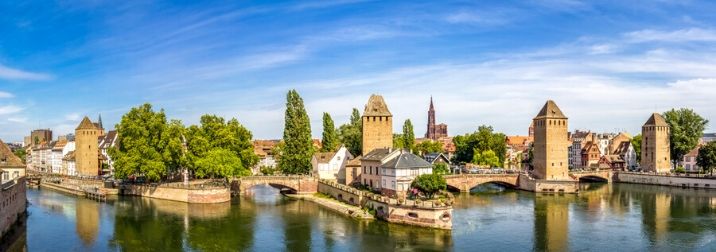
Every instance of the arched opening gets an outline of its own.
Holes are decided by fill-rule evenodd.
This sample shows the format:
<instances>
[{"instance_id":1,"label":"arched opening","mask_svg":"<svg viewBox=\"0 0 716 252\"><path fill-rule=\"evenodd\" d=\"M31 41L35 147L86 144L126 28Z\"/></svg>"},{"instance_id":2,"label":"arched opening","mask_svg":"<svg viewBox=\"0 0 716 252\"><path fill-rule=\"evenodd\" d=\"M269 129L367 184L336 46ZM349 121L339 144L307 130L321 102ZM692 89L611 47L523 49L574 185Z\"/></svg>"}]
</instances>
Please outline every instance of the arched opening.
<instances>
[{"instance_id":1,"label":"arched opening","mask_svg":"<svg viewBox=\"0 0 716 252\"><path fill-rule=\"evenodd\" d=\"M460 189L449 184L447 184L447 190L450 192L455 192L459 193L460 191Z\"/></svg>"},{"instance_id":2,"label":"arched opening","mask_svg":"<svg viewBox=\"0 0 716 252\"><path fill-rule=\"evenodd\" d=\"M591 176L583 176L579 178L579 181L582 182L591 182L604 183L608 182L608 179L601 177L597 176L593 176L589 175Z\"/></svg>"},{"instance_id":3,"label":"arched opening","mask_svg":"<svg viewBox=\"0 0 716 252\"><path fill-rule=\"evenodd\" d=\"M515 185L508 183L500 181L489 181L491 182L487 182L479 184L474 187L470 188L469 192L472 194L473 193L479 194L484 193L500 193L508 191L513 191L516 187Z\"/></svg>"}]
</instances>

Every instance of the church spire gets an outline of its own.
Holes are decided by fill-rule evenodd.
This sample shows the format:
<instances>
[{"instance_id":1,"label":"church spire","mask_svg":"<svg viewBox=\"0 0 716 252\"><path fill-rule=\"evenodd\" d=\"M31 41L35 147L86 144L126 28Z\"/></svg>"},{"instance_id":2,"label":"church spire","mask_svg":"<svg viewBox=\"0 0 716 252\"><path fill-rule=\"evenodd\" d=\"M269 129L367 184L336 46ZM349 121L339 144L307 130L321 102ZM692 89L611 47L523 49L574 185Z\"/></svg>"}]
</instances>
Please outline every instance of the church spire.
<instances>
[{"instance_id":1,"label":"church spire","mask_svg":"<svg viewBox=\"0 0 716 252\"><path fill-rule=\"evenodd\" d=\"M430 98L430 104L429 109L430 111L434 111L433 100L432 95Z\"/></svg>"},{"instance_id":2,"label":"church spire","mask_svg":"<svg viewBox=\"0 0 716 252\"><path fill-rule=\"evenodd\" d=\"M102 121L101 114L99 114L98 119L98 124L100 129L104 129Z\"/></svg>"}]
</instances>

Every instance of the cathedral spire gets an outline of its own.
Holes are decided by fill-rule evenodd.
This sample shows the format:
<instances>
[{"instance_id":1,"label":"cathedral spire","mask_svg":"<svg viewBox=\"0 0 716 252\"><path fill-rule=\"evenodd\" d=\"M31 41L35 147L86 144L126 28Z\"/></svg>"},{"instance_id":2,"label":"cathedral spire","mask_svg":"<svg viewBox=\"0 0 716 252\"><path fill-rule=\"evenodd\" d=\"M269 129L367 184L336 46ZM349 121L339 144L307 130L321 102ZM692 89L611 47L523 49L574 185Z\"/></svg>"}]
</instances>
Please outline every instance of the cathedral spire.
<instances>
[{"instance_id":1,"label":"cathedral spire","mask_svg":"<svg viewBox=\"0 0 716 252\"><path fill-rule=\"evenodd\" d=\"M99 114L98 119L98 124L100 129L104 129L103 126L101 115L102 114Z\"/></svg>"},{"instance_id":2,"label":"cathedral spire","mask_svg":"<svg viewBox=\"0 0 716 252\"><path fill-rule=\"evenodd\" d=\"M430 98L430 105L429 109L430 111L434 111L433 100L432 95Z\"/></svg>"}]
</instances>

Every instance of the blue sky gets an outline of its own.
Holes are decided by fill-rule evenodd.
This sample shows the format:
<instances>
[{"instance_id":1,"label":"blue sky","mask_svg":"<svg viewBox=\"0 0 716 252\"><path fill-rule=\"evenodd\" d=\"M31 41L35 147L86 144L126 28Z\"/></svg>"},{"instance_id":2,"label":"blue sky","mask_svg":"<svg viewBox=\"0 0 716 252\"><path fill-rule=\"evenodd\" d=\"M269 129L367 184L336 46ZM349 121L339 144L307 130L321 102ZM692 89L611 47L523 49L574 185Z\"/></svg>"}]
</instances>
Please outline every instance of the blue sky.
<instances>
[{"instance_id":1,"label":"blue sky","mask_svg":"<svg viewBox=\"0 0 716 252\"><path fill-rule=\"evenodd\" d=\"M296 88L305 100L315 137L321 136L321 113L330 112L337 124L346 122L352 107L362 109L371 93L383 94L394 116L396 133L405 119L412 119L417 135L424 134L429 98L434 97L438 121L448 123L450 135L471 132L484 123L508 134L525 134L530 121L547 99L554 99L570 119L570 128L637 133L651 112L688 106L710 120L716 119L716 3L704 1L591 1L561 0L539 1L298 1L293 2L211 1L60 1L3 1L0 5L0 98L0 139L18 142L34 128L52 128L56 135L71 132L85 114L95 119L100 112L106 125L114 125L129 108L148 102L187 124L196 123L202 114L208 113L237 118L259 138L279 138L282 134L286 90Z\"/></svg>"}]
</instances>

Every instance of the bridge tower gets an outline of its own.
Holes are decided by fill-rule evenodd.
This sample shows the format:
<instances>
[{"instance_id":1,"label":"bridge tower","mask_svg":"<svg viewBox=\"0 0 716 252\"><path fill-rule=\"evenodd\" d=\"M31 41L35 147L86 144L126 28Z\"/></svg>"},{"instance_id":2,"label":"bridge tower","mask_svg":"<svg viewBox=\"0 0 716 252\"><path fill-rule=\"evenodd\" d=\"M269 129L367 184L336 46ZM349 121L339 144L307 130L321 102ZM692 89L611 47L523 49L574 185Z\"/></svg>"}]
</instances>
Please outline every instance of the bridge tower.
<instances>
[{"instance_id":1,"label":"bridge tower","mask_svg":"<svg viewBox=\"0 0 716 252\"><path fill-rule=\"evenodd\" d=\"M534 136L533 163L534 169L533 174L537 179L552 180L570 180L568 172L568 119L559 108L554 101L548 100L539 113L533 120L534 130Z\"/></svg>"},{"instance_id":2,"label":"bridge tower","mask_svg":"<svg viewBox=\"0 0 716 252\"><path fill-rule=\"evenodd\" d=\"M366 105L362 119L362 155L366 155L372 150L380 148L392 148L393 146L392 116L382 96L373 94Z\"/></svg>"},{"instance_id":3,"label":"bridge tower","mask_svg":"<svg viewBox=\"0 0 716 252\"><path fill-rule=\"evenodd\" d=\"M643 142L641 148L641 170L660 173L669 172L671 168L670 155L670 126L661 115L657 113L653 113L642 127Z\"/></svg>"}]
</instances>

